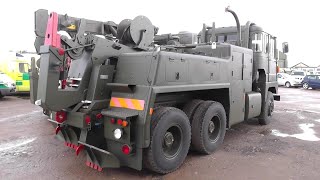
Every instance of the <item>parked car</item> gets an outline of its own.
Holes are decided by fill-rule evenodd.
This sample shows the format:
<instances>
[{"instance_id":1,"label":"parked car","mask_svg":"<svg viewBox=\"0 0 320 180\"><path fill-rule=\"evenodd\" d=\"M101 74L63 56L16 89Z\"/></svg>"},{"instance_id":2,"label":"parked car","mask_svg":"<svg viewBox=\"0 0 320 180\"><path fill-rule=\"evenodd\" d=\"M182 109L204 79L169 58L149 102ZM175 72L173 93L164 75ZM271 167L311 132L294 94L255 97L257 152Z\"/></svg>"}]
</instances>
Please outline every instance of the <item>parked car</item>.
<instances>
[{"instance_id":1,"label":"parked car","mask_svg":"<svg viewBox=\"0 0 320 180\"><path fill-rule=\"evenodd\" d=\"M312 89L316 89L320 88L320 75L308 75L303 79L302 84L304 89L309 89L310 86Z\"/></svg>"},{"instance_id":2,"label":"parked car","mask_svg":"<svg viewBox=\"0 0 320 180\"><path fill-rule=\"evenodd\" d=\"M5 97L3 96L8 95L15 92L16 88L14 81L8 76L5 74L0 72L0 98Z\"/></svg>"},{"instance_id":3,"label":"parked car","mask_svg":"<svg viewBox=\"0 0 320 180\"><path fill-rule=\"evenodd\" d=\"M284 73L278 73L277 76L277 81L279 86L284 86L289 88L290 87L298 87L302 86L301 81L302 80L297 79L294 77L288 74Z\"/></svg>"},{"instance_id":4,"label":"parked car","mask_svg":"<svg viewBox=\"0 0 320 180\"><path fill-rule=\"evenodd\" d=\"M306 72L302 71L292 71L291 73L291 77L292 75L296 80L300 81L300 84L304 78L307 74Z\"/></svg>"},{"instance_id":5,"label":"parked car","mask_svg":"<svg viewBox=\"0 0 320 180\"><path fill-rule=\"evenodd\" d=\"M310 71L306 74L309 75L320 75L320 71Z\"/></svg>"},{"instance_id":6,"label":"parked car","mask_svg":"<svg viewBox=\"0 0 320 180\"><path fill-rule=\"evenodd\" d=\"M11 53L3 54L2 56L4 57L0 57L0 72L3 72L14 80L16 85L16 92L25 93L29 93L30 91L30 80L29 73L31 58L25 57L22 54L9 52Z\"/></svg>"}]
</instances>

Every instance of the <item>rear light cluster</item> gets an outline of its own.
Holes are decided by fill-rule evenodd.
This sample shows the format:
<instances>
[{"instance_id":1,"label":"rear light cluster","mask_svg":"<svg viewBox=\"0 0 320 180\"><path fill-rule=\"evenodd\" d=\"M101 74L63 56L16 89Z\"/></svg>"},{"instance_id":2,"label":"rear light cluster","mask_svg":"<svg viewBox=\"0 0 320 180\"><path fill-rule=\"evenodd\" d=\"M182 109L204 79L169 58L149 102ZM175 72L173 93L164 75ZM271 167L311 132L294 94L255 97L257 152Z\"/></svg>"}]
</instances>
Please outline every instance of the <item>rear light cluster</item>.
<instances>
[{"instance_id":1,"label":"rear light cluster","mask_svg":"<svg viewBox=\"0 0 320 180\"><path fill-rule=\"evenodd\" d=\"M113 135L116 140L117 140L121 139L125 132L124 133L124 128L128 126L129 124L129 122L127 120L119 118L110 118L110 123L115 125L119 125L120 126L113 130ZM124 144L121 148L122 153L126 155L130 155L132 152L132 147L130 145L126 144Z\"/></svg>"},{"instance_id":2,"label":"rear light cluster","mask_svg":"<svg viewBox=\"0 0 320 180\"><path fill-rule=\"evenodd\" d=\"M122 119L118 119L116 120L115 118L111 118L110 121L112 124L118 123L117 124L123 127L127 127L129 123L128 121Z\"/></svg>"}]
</instances>

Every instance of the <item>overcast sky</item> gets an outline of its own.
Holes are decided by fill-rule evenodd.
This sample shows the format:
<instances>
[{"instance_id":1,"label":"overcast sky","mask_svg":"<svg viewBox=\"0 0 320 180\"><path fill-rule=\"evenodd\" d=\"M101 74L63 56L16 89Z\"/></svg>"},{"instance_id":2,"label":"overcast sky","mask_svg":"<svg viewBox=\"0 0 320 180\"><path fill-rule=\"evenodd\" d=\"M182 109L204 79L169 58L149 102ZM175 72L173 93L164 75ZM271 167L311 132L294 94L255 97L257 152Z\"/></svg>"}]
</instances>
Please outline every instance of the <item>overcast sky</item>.
<instances>
[{"instance_id":1,"label":"overcast sky","mask_svg":"<svg viewBox=\"0 0 320 180\"><path fill-rule=\"evenodd\" d=\"M268 0L188 0L175 1L173 0L163 0L153 1L149 0L135 1L108 0L104 1L92 0L88 1L74 0L20 0L10 0L1 3L0 12L0 30L1 36L0 51L13 50L24 50L35 51L33 46L34 38L34 11L38 9L47 9L62 14L66 13L71 16L104 21L113 21L117 23L124 19L132 19L138 15L144 15L148 17L154 25L160 28L158 34L167 33L177 33L180 31L188 31L198 33L202 28L202 23L212 24L215 20L216 27L225 26L234 26L235 22L231 14L224 11L225 7L229 6L238 14L241 24L251 21L264 28L265 31L277 37L279 46L284 41L289 42L289 67L301 61L310 66L316 66L320 65L320 59L315 55L319 50L320 37L319 36L319 21L320 13L319 4L316 0L292 1Z\"/></svg>"}]
</instances>

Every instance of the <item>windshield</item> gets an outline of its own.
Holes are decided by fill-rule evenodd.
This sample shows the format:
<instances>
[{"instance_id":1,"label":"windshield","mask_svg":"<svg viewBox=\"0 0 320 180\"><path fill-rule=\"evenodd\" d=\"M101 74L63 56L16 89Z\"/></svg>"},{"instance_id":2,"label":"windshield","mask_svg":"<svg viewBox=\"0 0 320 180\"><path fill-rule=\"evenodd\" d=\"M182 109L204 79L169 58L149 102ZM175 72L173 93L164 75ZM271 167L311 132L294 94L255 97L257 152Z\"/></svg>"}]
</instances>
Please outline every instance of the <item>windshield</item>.
<instances>
[{"instance_id":1,"label":"windshield","mask_svg":"<svg viewBox=\"0 0 320 180\"><path fill-rule=\"evenodd\" d=\"M304 72L292 72L292 75L295 75L304 76Z\"/></svg>"}]
</instances>

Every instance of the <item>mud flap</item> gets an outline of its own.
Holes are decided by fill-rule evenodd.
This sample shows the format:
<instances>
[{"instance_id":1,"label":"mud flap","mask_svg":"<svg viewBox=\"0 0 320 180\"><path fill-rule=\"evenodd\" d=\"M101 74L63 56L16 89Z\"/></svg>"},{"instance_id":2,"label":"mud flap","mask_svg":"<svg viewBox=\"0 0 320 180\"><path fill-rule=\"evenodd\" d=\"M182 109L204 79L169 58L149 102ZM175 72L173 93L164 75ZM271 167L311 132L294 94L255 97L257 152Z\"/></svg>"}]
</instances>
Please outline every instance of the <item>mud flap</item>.
<instances>
[{"instance_id":1,"label":"mud flap","mask_svg":"<svg viewBox=\"0 0 320 180\"><path fill-rule=\"evenodd\" d=\"M78 141L79 139L76 133L73 129L69 127L57 126L56 131L57 136L59 136L59 138L64 140L65 141L65 145L72 148L76 150L78 147Z\"/></svg>"},{"instance_id":2,"label":"mud flap","mask_svg":"<svg viewBox=\"0 0 320 180\"><path fill-rule=\"evenodd\" d=\"M118 158L113 154L107 151L79 141L80 146L84 144L87 156L87 160L86 165L90 167L99 171L101 171L103 167L104 168L119 168L120 166L120 162Z\"/></svg>"}]
</instances>

